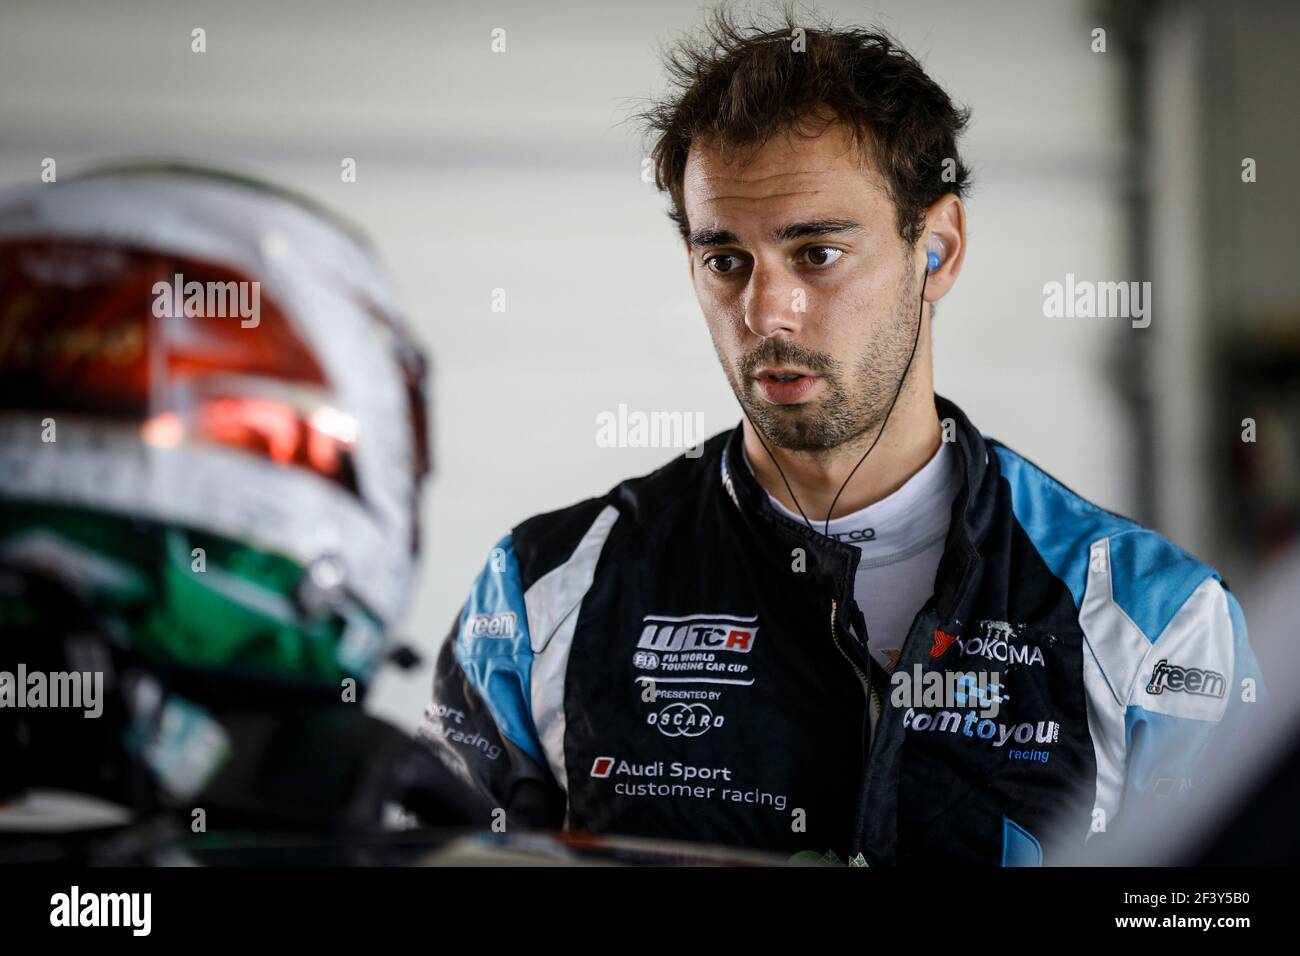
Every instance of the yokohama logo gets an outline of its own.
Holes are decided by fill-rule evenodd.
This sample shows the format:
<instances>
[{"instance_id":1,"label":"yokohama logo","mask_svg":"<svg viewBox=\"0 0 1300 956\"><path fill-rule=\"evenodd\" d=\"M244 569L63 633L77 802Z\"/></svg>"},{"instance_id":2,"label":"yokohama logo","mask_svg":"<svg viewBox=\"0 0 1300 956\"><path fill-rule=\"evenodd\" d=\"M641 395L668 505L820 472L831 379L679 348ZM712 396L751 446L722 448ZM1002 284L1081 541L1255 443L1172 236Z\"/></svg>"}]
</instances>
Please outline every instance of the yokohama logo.
<instances>
[{"instance_id":1,"label":"yokohama logo","mask_svg":"<svg viewBox=\"0 0 1300 956\"><path fill-rule=\"evenodd\" d=\"M666 652L699 651L727 651L750 653L757 631L757 616L745 617L725 615L693 615L678 617L649 615L644 618L638 648Z\"/></svg>"}]
</instances>

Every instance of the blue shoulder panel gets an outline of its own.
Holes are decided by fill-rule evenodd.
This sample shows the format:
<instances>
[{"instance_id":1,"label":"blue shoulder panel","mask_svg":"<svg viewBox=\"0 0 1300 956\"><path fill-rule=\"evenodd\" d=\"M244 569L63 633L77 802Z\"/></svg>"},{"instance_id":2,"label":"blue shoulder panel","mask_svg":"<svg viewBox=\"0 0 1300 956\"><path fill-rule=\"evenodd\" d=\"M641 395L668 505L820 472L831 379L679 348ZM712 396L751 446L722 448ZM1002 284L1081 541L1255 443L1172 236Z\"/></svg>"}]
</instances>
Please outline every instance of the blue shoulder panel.
<instances>
[{"instance_id":1,"label":"blue shoulder panel","mask_svg":"<svg viewBox=\"0 0 1300 956\"><path fill-rule=\"evenodd\" d=\"M502 734L540 764L545 763L531 711L531 670L533 658L520 572L511 535L506 535L492 551L487 563L476 579L462 614L455 642L456 658L471 684L479 691Z\"/></svg>"},{"instance_id":2,"label":"blue shoulder panel","mask_svg":"<svg viewBox=\"0 0 1300 956\"><path fill-rule=\"evenodd\" d=\"M1047 565L1068 586L1077 607L1081 605L1086 585L1089 547L1092 541L1136 527L1132 522L1107 512L1076 495L1018 454L996 442L994 448L1000 462L1002 474L1010 486L1013 513Z\"/></svg>"},{"instance_id":3,"label":"blue shoulder panel","mask_svg":"<svg viewBox=\"0 0 1300 956\"><path fill-rule=\"evenodd\" d=\"M1004 477L1010 486L1013 514L1050 569L1069 589L1077 607L1081 607L1088 576L1089 546L1099 538L1109 538L1113 600L1152 643L1195 590L1207 577L1219 575L1160 535L1086 501L1009 448L994 443Z\"/></svg>"},{"instance_id":4,"label":"blue shoulder panel","mask_svg":"<svg viewBox=\"0 0 1300 956\"><path fill-rule=\"evenodd\" d=\"M1208 576L1218 578L1217 573L1160 535L1143 528L1110 539L1111 575L1113 598L1150 642L1155 642L1180 608Z\"/></svg>"}]
</instances>

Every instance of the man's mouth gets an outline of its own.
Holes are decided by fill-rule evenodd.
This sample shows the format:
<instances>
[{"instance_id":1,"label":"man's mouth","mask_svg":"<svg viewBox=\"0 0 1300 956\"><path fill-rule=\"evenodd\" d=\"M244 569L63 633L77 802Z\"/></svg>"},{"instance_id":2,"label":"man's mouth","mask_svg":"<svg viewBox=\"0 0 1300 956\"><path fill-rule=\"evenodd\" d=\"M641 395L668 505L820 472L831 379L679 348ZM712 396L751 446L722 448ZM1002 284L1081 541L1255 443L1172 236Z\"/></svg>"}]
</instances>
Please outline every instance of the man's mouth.
<instances>
[{"instance_id":1,"label":"man's mouth","mask_svg":"<svg viewBox=\"0 0 1300 956\"><path fill-rule=\"evenodd\" d=\"M752 376L765 399L771 404L780 405L796 404L806 399L820 380L820 376L815 375L791 368L761 368Z\"/></svg>"}]
</instances>

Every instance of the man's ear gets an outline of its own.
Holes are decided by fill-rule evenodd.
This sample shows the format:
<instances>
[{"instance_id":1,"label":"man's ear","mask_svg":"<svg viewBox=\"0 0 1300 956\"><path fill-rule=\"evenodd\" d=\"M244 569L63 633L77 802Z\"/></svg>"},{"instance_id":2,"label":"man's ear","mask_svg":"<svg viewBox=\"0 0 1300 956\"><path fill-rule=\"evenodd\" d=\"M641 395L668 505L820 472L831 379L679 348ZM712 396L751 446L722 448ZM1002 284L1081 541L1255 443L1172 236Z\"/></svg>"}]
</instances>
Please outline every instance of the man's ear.
<instances>
[{"instance_id":1,"label":"man's ear","mask_svg":"<svg viewBox=\"0 0 1300 956\"><path fill-rule=\"evenodd\" d=\"M936 201L927 211L925 229L918 244L921 257L925 256L925 245L933 234L942 241L944 249L944 259L936 270L928 275L924 299L933 303L944 297L955 283L965 257L966 247L966 237L964 205L959 197L951 193Z\"/></svg>"}]
</instances>

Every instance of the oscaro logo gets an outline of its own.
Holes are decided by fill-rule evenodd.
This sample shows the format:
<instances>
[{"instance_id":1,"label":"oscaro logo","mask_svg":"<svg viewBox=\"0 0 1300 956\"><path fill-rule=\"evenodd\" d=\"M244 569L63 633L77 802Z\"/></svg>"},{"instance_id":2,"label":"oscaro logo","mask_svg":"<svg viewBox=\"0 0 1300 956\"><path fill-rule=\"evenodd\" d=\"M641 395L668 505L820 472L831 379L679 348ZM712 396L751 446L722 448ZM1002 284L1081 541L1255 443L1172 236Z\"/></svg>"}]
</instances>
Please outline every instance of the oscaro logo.
<instances>
[{"instance_id":1,"label":"oscaro logo","mask_svg":"<svg viewBox=\"0 0 1300 956\"><path fill-rule=\"evenodd\" d=\"M647 724L656 727L664 735L670 737L684 736L689 737L701 736L714 727L721 727L725 721L725 715L714 715L709 707L703 704L674 703L667 706L657 713L647 714Z\"/></svg>"}]
</instances>

